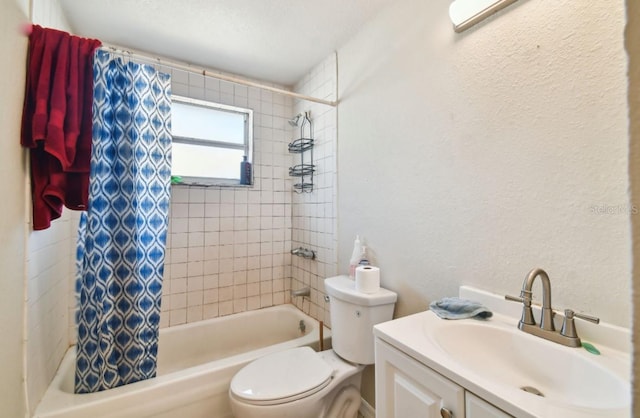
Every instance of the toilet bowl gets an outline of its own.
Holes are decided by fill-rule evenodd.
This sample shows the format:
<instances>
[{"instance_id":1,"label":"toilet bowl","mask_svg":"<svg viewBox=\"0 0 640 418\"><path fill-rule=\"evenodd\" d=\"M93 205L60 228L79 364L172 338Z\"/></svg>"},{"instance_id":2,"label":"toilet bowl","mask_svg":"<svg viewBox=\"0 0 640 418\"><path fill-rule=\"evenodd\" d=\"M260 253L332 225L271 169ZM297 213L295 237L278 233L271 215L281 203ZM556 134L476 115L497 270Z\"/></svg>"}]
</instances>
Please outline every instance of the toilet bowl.
<instances>
[{"instance_id":1,"label":"toilet bowl","mask_svg":"<svg viewBox=\"0 0 640 418\"><path fill-rule=\"evenodd\" d=\"M354 281L345 276L338 276L325 280L325 289L330 298L330 312L332 324L332 337L333 349L317 353L308 347L299 347L264 356L241 369L232 379L229 392L232 411L235 418L355 418L361 402L360 391L362 372L365 366L374 362L374 344L372 331L373 325L392 319L397 294L381 288L379 292L372 294L364 294L356 291Z\"/></svg>"},{"instance_id":2,"label":"toilet bowl","mask_svg":"<svg viewBox=\"0 0 640 418\"><path fill-rule=\"evenodd\" d=\"M316 418L321 417L352 418L360 406L360 384L363 365L353 365L339 358L332 349L317 353L308 347L299 347L268 355L253 362L242 369L233 378L230 389L230 397L232 409L235 418ZM328 411L338 396L342 407L334 407L334 412Z\"/></svg>"}]
</instances>

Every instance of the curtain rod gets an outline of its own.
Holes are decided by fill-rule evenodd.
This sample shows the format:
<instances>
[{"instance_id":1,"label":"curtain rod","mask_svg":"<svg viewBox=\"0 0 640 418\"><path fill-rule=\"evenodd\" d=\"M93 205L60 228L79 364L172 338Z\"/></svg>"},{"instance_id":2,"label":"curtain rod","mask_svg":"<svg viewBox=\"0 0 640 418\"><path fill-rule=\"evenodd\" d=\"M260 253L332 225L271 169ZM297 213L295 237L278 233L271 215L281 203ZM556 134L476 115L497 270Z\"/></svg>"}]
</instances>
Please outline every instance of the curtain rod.
<instances>
[{"instance_id":1,"label":"curtain rod","mask_svg":"<svg viewBox=\"0 0 640 418\"><path fill-rule=\"evenodd\" d=\"M262 84L241 78L218 73L213 70L202 67L195 68L186 64L171 60L163 57L153 56L147 53L103 42L102 43L102 48L113 51L122 55L138 56L149 61L158 61L159 64L165 64L176 69L179 69L209 77L237 84L253 87L302 100L318 103L334 107L337 107L337 102L313 97L282 89Z\"/></svg>"}]
</instances>

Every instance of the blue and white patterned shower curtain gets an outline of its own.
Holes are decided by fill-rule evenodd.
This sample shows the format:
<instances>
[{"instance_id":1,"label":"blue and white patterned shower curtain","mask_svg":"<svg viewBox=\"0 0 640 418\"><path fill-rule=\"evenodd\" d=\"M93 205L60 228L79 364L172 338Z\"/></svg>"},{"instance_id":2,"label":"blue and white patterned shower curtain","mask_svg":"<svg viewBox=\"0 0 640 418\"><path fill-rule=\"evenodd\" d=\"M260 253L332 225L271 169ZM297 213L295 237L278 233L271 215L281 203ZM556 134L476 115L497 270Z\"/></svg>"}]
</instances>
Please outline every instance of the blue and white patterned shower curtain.
<instances>
[{"instance_id":1,"label":"blue and white patterned shower curtain","mask_svg":"<svg viewBox=\"0 0 640 418\"><path fill-rule=\"evenodd\" d=\"M78 246L78 288L80 295L75 389L77 393L95 392L154 377L156 372L161 293L170 197L170 170L171 148L170 119L170 75L157 72L153 67L112 57L109 52L98 50L94 62L93 136L88 212L82 214Z\"/></svg>"}]
</instances>

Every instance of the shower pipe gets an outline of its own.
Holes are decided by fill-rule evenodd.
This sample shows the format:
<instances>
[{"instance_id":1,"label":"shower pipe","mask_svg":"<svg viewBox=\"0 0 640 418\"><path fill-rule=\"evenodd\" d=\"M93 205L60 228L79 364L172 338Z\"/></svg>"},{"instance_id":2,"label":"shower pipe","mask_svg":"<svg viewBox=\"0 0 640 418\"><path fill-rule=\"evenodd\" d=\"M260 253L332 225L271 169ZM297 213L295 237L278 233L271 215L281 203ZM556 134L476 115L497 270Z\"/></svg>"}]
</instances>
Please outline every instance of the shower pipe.
<instances>
[{"instance_id":1,"label":"shower pipe","mask_svg":"<svg viewBox=\"0 0 640 418\"><path fill-rule=\"evenodd\" d=\"M326 100L262 84L241 78L218 73L213 70L201 67L198 68L162 57L158 56L154 56L143 52L103 42L101 48L123 56L133 57L137 56L148 61L154 61L161 65L165 65L175 69L187 71L193 73L198 73L204 76L242 85L249 86L298 99L326 105L334 107L337 106L337 101Z\"/></svg>"}]
</instances>

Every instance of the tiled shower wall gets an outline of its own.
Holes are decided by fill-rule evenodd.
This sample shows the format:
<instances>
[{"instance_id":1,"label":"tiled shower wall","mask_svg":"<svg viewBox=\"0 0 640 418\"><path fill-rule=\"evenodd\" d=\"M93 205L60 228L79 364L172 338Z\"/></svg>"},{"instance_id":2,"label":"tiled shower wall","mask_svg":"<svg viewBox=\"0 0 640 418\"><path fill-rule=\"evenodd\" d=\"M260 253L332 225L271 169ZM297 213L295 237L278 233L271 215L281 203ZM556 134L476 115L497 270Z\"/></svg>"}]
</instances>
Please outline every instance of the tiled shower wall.
<instances>
[{"instance_id":1,"label":"tiled shower wall","mask_svg":"<svg viewBox=\"0 0 640 418\"><path fill-rule=\"evenodd\" d=\"M201 74L167 70L172 74L172 88L174 94L254 109L254 185L249 187L222 187L172 186L172 199L162 304L161 326L166 327L289 302L291 267L291 216L292 210L291 181L286 174L292 158L285 151L293 130L286 122L293 114L291 99L273 93L203 77Z\"/></svg>"},{"instance_id":2,"label":"tiled shower wall","mask_svg":"<svg viewBox=\"0 0 640 418\"><path fill-rule=\"evenodd\" d=\"M166 327L291 302L315 318L328 321L328 303L325 307L322 280L336 273L335 218L335 182L336 110L332 107L301 102L294 109L291 99L265 91L203 77L200 73L162 68L171 74L173 94L254 109L254 185L238 187L172 185L170 219L163 287L161 326ZM287 153L287 144L299 134L286 121L303 110L311 110L315 126L316 145L314 152L317 168L314 192L297 195L292 190L293 181L288 175L288 167L292 165L296 156ZM299 92L335 100L335 59L333 55L307 74L297 87ZM291 256L292 236L297 240L295 245L313 249L318 253L318 259L311 261ZM311 286L311 298L289 298L293 280L295 288ZM72 340L76 340L74 326L70 323ZM76 308L71 297L70 318Z\"/></svg>"},{"instance_id":3,"label":"tiled shower wall","mask_svg":"<svg viewBox=\"0 0 640 418\"><path fill-rule=\"evenodd\" d=\"M292 256L292 289L298 289L307 286L311 288L310 298L295 297L292 302L306 313L319 320L324 320L329 326L329 304L325 302L324 279L345 272L337 266L336 232L337 228L336 216L337 210L336 189L337 111L335 107L303 101L297 101L294 107L294 113L310 111L314 126L314 163L316 167L314 178L314 188L312 193L293 193L292 224L292 248L303 247L316 251L316 260L310 260ZM336 55L332 54L308 73L296 86L294 90L299 93L329 100L336 100L337 67Z\"/></svg>"}]
</instances>

